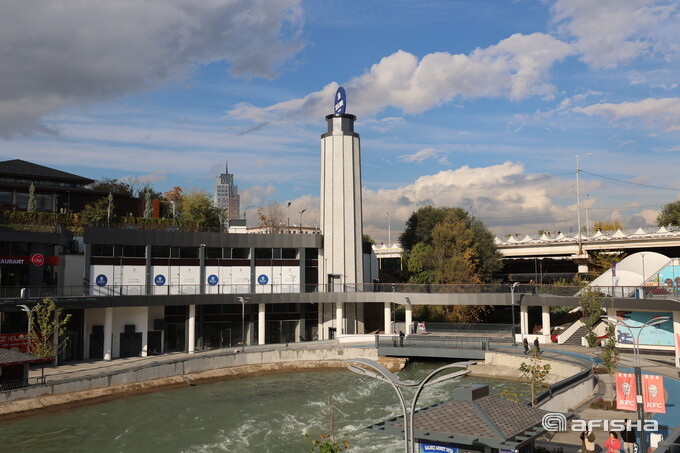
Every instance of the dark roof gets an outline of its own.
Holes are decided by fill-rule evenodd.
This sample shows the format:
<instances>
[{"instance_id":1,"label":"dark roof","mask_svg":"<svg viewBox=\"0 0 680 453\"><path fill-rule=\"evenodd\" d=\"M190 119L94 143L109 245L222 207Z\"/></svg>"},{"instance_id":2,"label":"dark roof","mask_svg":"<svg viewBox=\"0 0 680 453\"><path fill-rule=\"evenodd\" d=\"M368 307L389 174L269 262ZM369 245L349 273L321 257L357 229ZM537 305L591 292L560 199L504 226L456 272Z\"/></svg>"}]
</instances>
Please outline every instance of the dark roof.
<instances>
[{"instance_id":1,"label":"dark roof","mask_svg":"<svg viewBox=\"0 0 680 453\"><path fill-rule=\"evenodd\" d=\"M0 175L15 176L30 178L49 180L58 180L75 182L83 184L88 184L94 181L94 180L40 165L18 159L0 162Z\"/></svg>"},{"instance_id":2,"label":"dark roof","mask_svg":"<svg viewBox=\"0 0 680 453\"><path fill-rule=\"evenodd\" d=\"M473 446L484 446L492 448L515 450L524 444L546 432L542 425L542 420L547 411L487 395L466 400L459 399L439 404L417 411L414 418L415 437L424 440ZM368 429L379 430L403 435L403 417L397 417L369 427ZM568 419L572 416L564 414Z\"/></svg>"},{"instance_id":3,"label":"dark roof","mask_svg":"<svg viewBox=\"0 0 680 453\"><path fill-rule=\"evenodd\" d=\"M0 366L15 365L23 364L28 363L36 363L44 361L45 359L28 354L20 352L14 349L11 350L9 349L0 348Z\"/></svg>"}]
</instances>

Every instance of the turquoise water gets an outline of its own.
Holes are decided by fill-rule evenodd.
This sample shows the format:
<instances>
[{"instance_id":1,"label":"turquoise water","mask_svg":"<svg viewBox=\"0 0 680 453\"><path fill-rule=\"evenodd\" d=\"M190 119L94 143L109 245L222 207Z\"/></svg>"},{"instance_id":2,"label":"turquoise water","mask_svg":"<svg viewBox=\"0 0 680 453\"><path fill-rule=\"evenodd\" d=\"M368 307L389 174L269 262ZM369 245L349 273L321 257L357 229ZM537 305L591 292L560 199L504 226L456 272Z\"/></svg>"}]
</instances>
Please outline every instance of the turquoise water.
<instances>
[{"instance_id":1,"label":"turquoise water","mask_svg":"<svg viewBox=\"0 0 680 453\"><path fill-rule=\"evenodd\" d=\"M333 397L336 433L351 444L350 453L397 451L403 447L403 440L393 436L364 431L364 427L401 413L401 409L391 385L345 371L317 371L272 375L218 382L127 397L115 401L16 420L0 421L0 452L237 452L241 453L288 452L307 452L312 440L303 438L306 433L313 438L329 431L326 413L328 397ZM449 399L453 389L463 383L489 383L493 394L500 395L504 387L525 393L528 386L518 383L479 378L462 378L426 389L419 400L419 407ZM399 374L401 379L417 379L442 363L418 363Z\"/></svg>"}]
</instances>

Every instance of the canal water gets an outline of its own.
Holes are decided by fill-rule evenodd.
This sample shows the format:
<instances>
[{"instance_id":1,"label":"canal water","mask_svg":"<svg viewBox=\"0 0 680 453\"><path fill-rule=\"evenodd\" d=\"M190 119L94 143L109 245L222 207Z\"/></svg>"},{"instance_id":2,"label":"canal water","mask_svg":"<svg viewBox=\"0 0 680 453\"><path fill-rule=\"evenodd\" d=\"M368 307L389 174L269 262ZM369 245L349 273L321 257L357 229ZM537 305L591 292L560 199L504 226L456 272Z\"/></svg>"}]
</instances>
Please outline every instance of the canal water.
<instances>
[{"instance_id":1,"label":"canal water","mask_svg":"<svg viewBox=\"0 0 680 453\"><path fill-rule=\"evenodd\" d=\"M399 451L403 446L403 438L363 430L366 426L401 414L401 408L395 393L389 384L344 371L309 371L224 381L127 397L115 401L26 418L0 422L0 452L188 452L289 453L308 452L312 439L329 432L327 409L329 396L333 400L336 434L351 444L350 453ZM464 384L489 384L492 394L500 396L504 388L526 395L528 385L507 381L466 377L427 388L419 399L418 408L450 399L454 388ZM399 374L401 380L419 379L443 363L423 362L414 364Z\"/></svg>"}]
</instances>

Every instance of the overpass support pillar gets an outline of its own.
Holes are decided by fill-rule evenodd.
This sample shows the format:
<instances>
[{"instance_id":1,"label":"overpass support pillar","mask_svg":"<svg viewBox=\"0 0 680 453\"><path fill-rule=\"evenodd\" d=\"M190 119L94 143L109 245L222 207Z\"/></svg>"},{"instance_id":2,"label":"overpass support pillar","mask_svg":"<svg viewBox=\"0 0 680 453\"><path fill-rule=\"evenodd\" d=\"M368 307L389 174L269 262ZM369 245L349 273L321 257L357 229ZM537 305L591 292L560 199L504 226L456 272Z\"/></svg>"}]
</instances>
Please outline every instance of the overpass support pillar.
<instances>
[{"instance_id":1,"label":"overpass support pillar","mask_svg":"<svg viewBox=\"0 0 680 453\"><path fill-rule=\"evenodd\" d=\"M187 350L189 354L193 354L195 351L195 328L196 308L195 304L189 305L188 326L187 330L188 332L187 346Z\"/></svg>"},{"instance_id":2,"label":"overpass support pillar","mask_svg":"<svg viewBox=\"0 0 680 453\"><path fill-rule=\"evenodd\" d=\"M528 335L528 306L524 305L520 305L520 329L521 335Z\"/></svg>"},{"instance_id":3,"label":"overpass support pillar","mask_svg":"<svg viewBox=\"0 0 680 453\"><path fill-rule=\"evenodd\" d=\"M258 345L265 345L265 323L266 322L265 315L265 304L261 303L262 304L258 304Z\"/></svg>"},{"instance_id":4,"label":"overpass support pillar","mask_svg":"<svg viewBox=\"0 0 680 453\"><path fill-rule=\"evenodd\" d=\"M105 361L112 361L112 353L113 325L113 307L106 307L104 310L105 317L104 322L104 357L103 357Z\"/></svg>"},{"instance_id":5,"label":"overpass support pillar","mask_svg":"<svg viewBox=\"0 0 680 453\"><path fill-rule=\"evenodd\" d=\"M393 333L393 329L391 321L391 302L384 302L384 330L386 335L388 335Z\"/></svg>"},{"instance_id":6,"label":"overpass support pillar","mask_svg":"<svg viewBox=\"0 0 680 453\"><path fill-rule=\"evenodd\" d=\"M543 334L548 336L551 334L550 313L550 307L548 306L543 306L542 309L542 322ZM545 341L550 343L550 340Z\"/></svg>"}]
</instances>

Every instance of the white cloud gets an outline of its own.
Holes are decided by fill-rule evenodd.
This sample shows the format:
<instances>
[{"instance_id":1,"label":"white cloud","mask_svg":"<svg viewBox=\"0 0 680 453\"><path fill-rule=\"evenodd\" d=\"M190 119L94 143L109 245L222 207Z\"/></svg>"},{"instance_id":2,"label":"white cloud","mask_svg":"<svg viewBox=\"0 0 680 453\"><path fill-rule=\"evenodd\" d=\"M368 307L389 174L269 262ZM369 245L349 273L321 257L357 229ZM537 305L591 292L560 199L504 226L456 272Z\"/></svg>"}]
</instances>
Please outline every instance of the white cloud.
<instances>
[{"instance_id":1,"label":"white cloud","mask_svg":"<svg viewBox=\"0 0 680 453\"><path fill-rule=\"evenodd\" d=\"M468 55L439 52L428 54L419 61L415 55L401 50L382 59L363 74L352 79L345 84L348 100L348 111L363 117L371 117L390 106L408 114L421 113L457 98L503 97L514 100L519 100L534 96L551 97L555 90L554 86L547 82L548 74L554 63L563 59L572 53L571 46L541 32L528 35L515 34L493 46L475 50ZM234 118L260 122L314 121L332 111L333 95L338 86L335 82L300 99L293 99L262 108L247 104L239 104L228 114Z\"/></svg>"},{"instance_id":2,"label":"white cloud","mask_svg":"<svg viewBox=\"0 0 680 453\"><path fill-rule=\"evenodd\" d=\"M559 0L551 7L560 32L575 39L574 45L581 55L584 62L594 68L613 68L631 61L645 54L653 54L666 57L677 53L677 45L667 34L678 37L678 16L674 13L678 5L677 0Z\"/></svg>"},{"instance_id":3,"label":"white cloud","mask_svg":"<svg viewBox=\"0 0 680 453\"><path fill-rule=\"evenodd\" d=\"M230 71L233 76L274 78L280 65L301 48L298 32L301 19L299 0L284 0L273 2L262 0L241 1L217 0L196 3L190 0L162 0L102 2L90 2L82 0L66 0L57 2L3 2L0 8L0 119L0 137L38 130L50 132L48 127L39 124L39 120L45 115L70 106L85 106L156 86L165 81L185 77L195 65L226 61L231 65Z\"/></svg>"},{"instance_id":4,"label":"white cloud","mask_svg":"<svg viewBox=\"0 0 680 453\"><path fill-rule=\"evenodd\" d=\"M444 151L431 148L425 148L413 154L409 155L403 155L398 158L400 161L408 163L416 163L420 164L428 160L436 160L443 164L449 164L447 157L448 153Z\"/></svg>"},{"instance_id":5,"label":"white cloud","mask_svg":"<svg viewBox=\"0 0 680 453\"><path fill-rule=\"evenodd\" d=\"M666 98L656 99L651 98L636 102L626 102L617 104L609 103L594 104L583 108L576 108L575 111L591 116L601 116L612 122L637 119L645 123L656 127L660 127L666 131L680 130L680 98Z\"/></svg>"}]
</instances>

